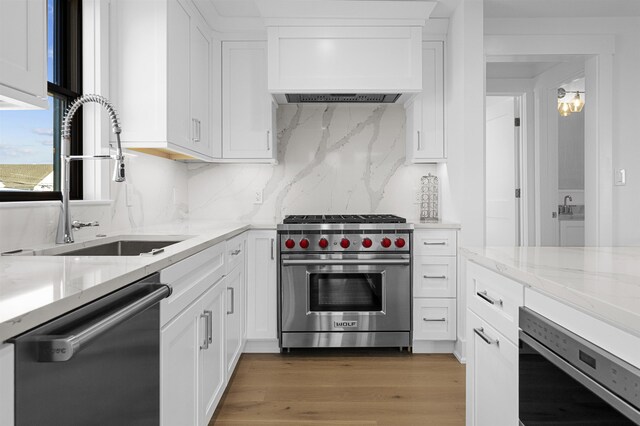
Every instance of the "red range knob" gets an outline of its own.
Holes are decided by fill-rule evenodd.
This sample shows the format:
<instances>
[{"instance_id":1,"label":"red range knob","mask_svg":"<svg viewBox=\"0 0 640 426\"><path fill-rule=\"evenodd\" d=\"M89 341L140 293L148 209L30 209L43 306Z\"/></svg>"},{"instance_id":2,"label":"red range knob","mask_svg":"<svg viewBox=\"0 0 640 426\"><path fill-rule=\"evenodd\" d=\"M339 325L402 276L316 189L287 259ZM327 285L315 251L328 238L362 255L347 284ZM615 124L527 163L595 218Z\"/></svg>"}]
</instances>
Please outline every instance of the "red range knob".
<instances>
[{"instance_id":1,"label":"red range knob","mask_svg":"<svg viewBox=\"0 0 640 426\"><path fill-rule=\"evenodd\" d=\"M341 247L346 249L347 248L350 246L350 241L346 238L342 238L340 243Z\"/></svg>"},{"instance_id":2,"label":"red range knob","mask_svg":"<svg viewBox=\"0 0 640 426\"><path fill-rule=\"evenodd\" d=\"M392 242L391 241L390 239L385 237L381 240L381 244L384 248L388 248L390 247Z\"/></svg>"},{"instance_id":3,"label":"red range knob","mask_svg":"<svg viewBox=\"0 0 640 426\"><path fill-rule=\"evenodd\" d=\"M301 248L306 249L309 247L309 240L305 238L301 240L300 239L299 245Z\"/></svg>"},{"instance_id":4,"label":"red range knob","mask_svg":"<svg viewBox=\"0 0 640 426\"><path fill-rule=\"evenodd\" d=\"M366 248L370 248L372 245L372 240L369 238L364 238L362 241L362 246Z\"/></svg>"},{"instance_id":5,"label":"red range knob","mask_svg":"<svg viewBox=\"0 0 640 426\"><path fill-rule=\"evenodd\" d=\"M327 248L328 246L328 240L325 238L321 238L318 243L321 248Z\"/></svg>"},{"instance_id":6,"label":"red range knob","mask_svg":"<svg viewBox=\"0 0 640 426\"><path fill-rule=\"evenodd\" d=\"M397 238L395 241L395 243L396 247L401 248L405 246L405 242L406 243L404 238Z\"/></svg>"},{"instance_id":7,"label":"red range knob","mask_svg":"<svg viewBox=\"0 0 640 426\"><path fill-rule=\"evenodd\" d=\"M291 239L287 239L285 242L285 244L286 248L291 249L295 247L295 241Z\"/></svg>"}]
</instances>

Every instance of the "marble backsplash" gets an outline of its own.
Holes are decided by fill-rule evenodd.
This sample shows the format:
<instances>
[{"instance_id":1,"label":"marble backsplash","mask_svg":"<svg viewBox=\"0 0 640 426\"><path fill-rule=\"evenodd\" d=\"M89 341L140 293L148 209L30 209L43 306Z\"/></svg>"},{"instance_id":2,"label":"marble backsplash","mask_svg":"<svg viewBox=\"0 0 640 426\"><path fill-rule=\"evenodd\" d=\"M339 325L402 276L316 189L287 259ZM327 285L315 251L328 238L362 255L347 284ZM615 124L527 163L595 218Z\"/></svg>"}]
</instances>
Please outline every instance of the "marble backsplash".
<instances>
[{"instance_id":1,"label":"marble backsplash","mask_svg":"<svg viewBox=\"0 0 640 426\"><path fill-rule=\"evenodd\" d=\"M420 186L420 176L436 172L435 165L405 165L405 113L402 105L299 104L279 106L277 117L278 165L250 164L188 164L189 218L196 219L239 220L256 222L278 222L287 214L389 213L412 219L419 218L419 205L414 202ZM263 204L255 204L256 192L262 192Z\"/></svg>"},{"instance_id":2,"label":"marble backsplash","mask_svg":"<svg viewBox=\"0 0 640 426\"><path fill-rule=\"evenodd\" d=\"M184 218L277 223L285 214L392 213L414 220L419 217L419 205L414 202L420 187L420 176L437 172L434 165L405 165L405 114L402 105L305 105L282 105L278 111L278 164L187 164L127 151L127 184L111 184L109 201L74 203L71 208L72 220L99 221L100 227L83 229L74 233L77 240L94 238L96 234L120 232ZM0 251L31 247L54 242L60 204L44 203L4 203L0 208ZM256 192L262 192L263 204L254 204Z\"/></svg>"},{"instance_id":3,"label":"marble backsplash","mask_svg":"<svg viewBox=\"0 0 640 426\"><path fill-rule=\"evenodd\" d=\"M158 224L186 217L188 213L186 168L185 164L143 154L126 152L127 180L124 184L111 182L111 200L95 202L90 201L72 202L70 213L72 220L91 221L98 221L101 226L84 228L74 233L76 240L95 238L95 234L102 234L114 232L125 232L131 229ZM60 203L48 202L32 202L28 203L4 203L0 208L0 252L21 248L29 248L54 242L60 209Z\"/></svg>"}]
</instances>

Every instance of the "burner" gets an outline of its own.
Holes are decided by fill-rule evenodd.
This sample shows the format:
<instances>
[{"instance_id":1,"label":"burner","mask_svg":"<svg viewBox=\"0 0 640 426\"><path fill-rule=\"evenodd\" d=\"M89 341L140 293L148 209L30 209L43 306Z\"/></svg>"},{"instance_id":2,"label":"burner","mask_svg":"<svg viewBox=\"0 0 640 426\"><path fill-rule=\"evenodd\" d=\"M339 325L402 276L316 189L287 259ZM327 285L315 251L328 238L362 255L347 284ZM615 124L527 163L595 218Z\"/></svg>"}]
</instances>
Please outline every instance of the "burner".
<instances>
[{"instance_id":1,"label":"burner","mask_svg":"<svg viewBox=\"0 0 640 426\"><path fill-rule=\"evenodd\" d=\"M327 223L331 224L366 223L406 223L406 219L394 215L386 214L370 214L358 215L350 214L348 215L290 215L285 217L283 221L284 224L318 224Z\"/></svg>"}]
</instances>

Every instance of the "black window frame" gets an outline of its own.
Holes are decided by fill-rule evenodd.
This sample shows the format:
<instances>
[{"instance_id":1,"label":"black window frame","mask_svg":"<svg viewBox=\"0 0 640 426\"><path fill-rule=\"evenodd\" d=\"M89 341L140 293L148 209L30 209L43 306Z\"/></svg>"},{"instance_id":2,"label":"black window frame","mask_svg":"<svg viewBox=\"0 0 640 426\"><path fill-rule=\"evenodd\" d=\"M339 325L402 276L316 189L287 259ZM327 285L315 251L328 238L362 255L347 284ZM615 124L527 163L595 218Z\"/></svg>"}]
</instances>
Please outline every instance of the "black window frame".
<instances>
[{"instance_id":1,"label":"black window frame","mask_svg":"<svg viewBox=\"0 0 640 426\"><path fill-rule=\"evenodd\" d=\"M47 89L48 95L63 101L63 107L54 109L53 126L54 140L53 153L54 191L0 191L0 202L49 201L60 201L62 198L60 190L60 158L59 153L61 125L65 110L71 102L82 94L82 0L54 0L54 18L56 22L54 29L54 41L53 82L47 81ZM70 169L70 199L79 200L83 198L83 172L82 161L72 161ZM71 133L72 134L70 151L71 155L82 155L83 140L82 135L82 113L81 108L76 114L73 121Z\"/></svg>"}]
</instances>

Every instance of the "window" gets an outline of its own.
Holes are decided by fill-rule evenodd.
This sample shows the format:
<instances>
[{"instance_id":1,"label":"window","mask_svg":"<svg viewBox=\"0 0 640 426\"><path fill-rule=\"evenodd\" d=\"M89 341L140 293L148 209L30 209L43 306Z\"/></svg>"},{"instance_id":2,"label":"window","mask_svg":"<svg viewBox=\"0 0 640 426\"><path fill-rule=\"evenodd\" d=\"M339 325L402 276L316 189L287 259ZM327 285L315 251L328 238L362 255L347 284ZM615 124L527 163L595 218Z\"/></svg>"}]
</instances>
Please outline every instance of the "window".
<instances>
[{"instance_id":1,"label":"window","mask_svg":"<svg viewBox=\"0 0 640 426\"><path fill-rule=\"evenodd\" d=\"M60 200L60 161L59 157L60 131L64 112L69 104L82 93L82 19L81 0L47 0L47 52L48 110L0 110L0 201L17 201ZM82 199L82 163L77 161L71 163L70 178L71 182L70 191L72 199ZM71 153L77 155L82 153L82 110L75 115L72 131Z\"/></svg>"}]
</instances>

